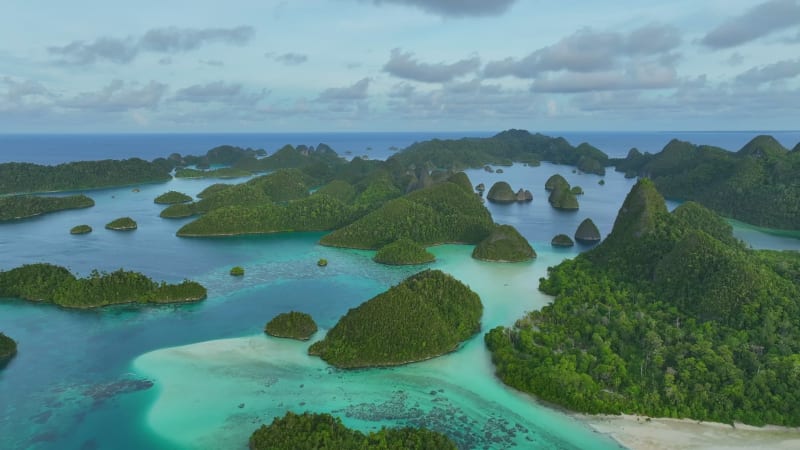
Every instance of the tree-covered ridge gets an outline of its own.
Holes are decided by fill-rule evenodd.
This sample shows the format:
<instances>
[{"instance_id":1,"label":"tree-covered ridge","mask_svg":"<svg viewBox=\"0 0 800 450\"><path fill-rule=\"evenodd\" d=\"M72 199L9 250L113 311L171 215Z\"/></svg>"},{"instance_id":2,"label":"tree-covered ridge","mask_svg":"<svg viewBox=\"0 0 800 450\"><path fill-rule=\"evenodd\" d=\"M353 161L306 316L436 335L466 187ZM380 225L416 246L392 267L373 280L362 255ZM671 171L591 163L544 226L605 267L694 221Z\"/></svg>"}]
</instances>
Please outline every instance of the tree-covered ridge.
<instances>
[{"instance_id":1,"label":"tree-covered ridge","mask_svg":"<svg viewBox=\"0 0 800 450\"><path fill-rule=\"evenodd\" d=\"M485 338L500 377L509 385L572 409L594 413L630 413L731 423L800 425L800 319L799 253L749 251L732 237L730 226L709 210L690 202L669 213L651 181L640 180L625 200L609 237L595 249L548 270L548 278L541 281L540 289L556 297L552 304L519 320L512 329L494 328Z\"/></svg>"},{"instance_id":2,"label":"tree-covered ridge","mask_svg":"<svg viewBox=\"0 0 800 450\"><path fill-rule=\"evenodd\" d=\"M280 314L269 321L265 326L265 332L270 335L275 337L288 338L300 340L308 340L318 329L317 325L313 319L309 314L293 311Z\"/></svg>"},{"instance_id":3,"label":"tree-covered ridge","mask_svg":"<svg viewBox=\"0 0 800 450\"><path fill-rule=\"evenodd\" d=\"M0 333L0 369L5 366L8 361L16 355L17 351L17 343L13 339L1 332Z\"/></svg>"},{"instance_id":4,"label":"tree-covered ridge","mask_svg":"<svg viewBox=\"0 0 800 450\"><path fill-rule=\"evenodd\" d=\"M443 182L386 202L379 208L356 221L325 236L320 241L323 245L367 249L376 249L402 238L406 238L425 246L453 242L474 244L486 237L492 229L494 224L488 211L477 196L467 192L460 186L449 182Z\"/></svg>"},{"instance_id":5,"label":"tree-covered ridge","mask_svg":"<svg viewBox=\"0 0 800 450\"><path fill-rule=\"evenodd\" d=\"M487 237L476 246L472 253L472 257L480 260L496 262L521 262L533 259L537 256L534 250L525 238L512 225L497 225Z\"/></svg>"},{"instance_id":6,"label":"tree-covered ridge","mask_svg":"<svg viewBox=\"0 0 800 450\"><path fill-rule=\"evenodd\" d=\"M696 201L724 216L734 218L754 225L784 229L800 229L800 184L797 180L800 175L800 153L789 151L770 136L757 136L736 153L710 146L700 146L676 140L670 142L657 154L642 153L632 150L625 159L615 160L616 169L630 176L640 175L651 178L661 193L667 198Z\"/></svg>"},{"instance_id":7,"label":"tree-covered ridge","mask_svg":"<svg viewBox=\"0 0 800 450\"><path fill-rule=\"evenodd\" d=\"M406 238L402 238L387 245L377 251L373 259L375 261L382 264L393 265L412 265L429 263L435 261L435 256L422 246L411 240Z\"/></svg>"},{"instance_id":8,"label":"tree-covered ridge","mask_svg":"<svg viewBox=\"0 0 800 450\"><path fill-rule=\"evenodd\" d=\"M0 297L11 297L40 302L50 303L69 308L92 308L118 304L139 303L178 303L199 301L206 298L206 289L198 283L186 280L178 284L156 283L142 273L120 270L109 273L94 271L86 278L78 278L62 267L44 263L26 265L6 271L0 271Z\"/></svg>"},{"instance_id":9,"label":"tree-covered ridge","mask_svg":"<svg viewBox=\"0 0 800 450\"><path fill-rule=\"evenodd\" d=\"M241 169L226 167L221 168L206 170L187 168L178 168L175 173L175 178L192 178L196 179L209 178L228 179L248 177L248 176L252 175L252 172Z\"/></svg>"},{"instance_id":10,"label":"tree-covered ridge","mask_svg":"<svg viewBox=\"0 0 800 450\"><path fill-rule=\"evenodd\" d=\"M0 197L0 222L23 219L54 212L72 209L88 208L95 205L94 201L90 198L84 195L76 195L61 197L23 195L19 196L8 196Z\"/></svg>"},{"instance_id":11,"label":"tree-covered ridge","mask_svg":"<svg viewBox=\"0 0 800 450\"><path fill-rule=\"evenodd\" d=\"M342 424L341 419L327 414L304 413L299 415L288 411L284 417L276 417L270 425L263 425L252 434L249 441L249 449L254 450L433 450L455 450L456 446L447 436L425 429L409 428L385 428L365 435L359 431L348 428Z\"/></svg>"},{"instance_id":12,"label":"tree-covered ridge","mask_svg":"<svg viewBox=\"0 0 800 450\"><path fill-rule=\"evenodd\" d=\"M342 368L353 368L400 365L432 358L455 350L459 344L479 331L483 308L479 296L456 279L438 270L427 270L412 276L385 292L348 311L328 333L324 339L313 344L309 349L310 354L319 356L330 364Z\"/></svg>"},{"instance_id":13,"label":"tree-covered ridge","mask_svg":"<svg viewBox=\"0 0 800 450\"><path fill-rule=\"evenodd\" d=\"M579 166L584 171L601 175L605 173L604 166L610 165L607 154L585 143L573 148L564 138L554 138L521 130L511 129L488 138L465 138L457 140L441 140L437 139L416 143L389 158L398 162L403 168L412 165L419 167L426 167L430 166L449 169L479 168L488 164L509 165L513 162L535 163L542 161Z\"/></svg>"},{"instance_id":14,"label":"tree-covered ridge","mask_svg":"<svg viewBox=\"0 0 800 450\"><path fill-rule=\"evenodd\" d=\"M124 160L111 160L74 162L52 166L48 166L29 163L0 163L0 194L80 190L85 189L167 181L171 178L170 173L171 167L157 162L149 162L136 158Z\"/></svg>"},{"instance_id":15,"label":"tree-covered ridge","mask_svg":"<svg viewBox=\"0 0 800 450\"><path fill-rule=\"evenodd\" d=\"M193 198L186 194L172 190L160 195L154 199L154 203L168 205L184 203L191 202Z\"/></svg>"}]
</instances>

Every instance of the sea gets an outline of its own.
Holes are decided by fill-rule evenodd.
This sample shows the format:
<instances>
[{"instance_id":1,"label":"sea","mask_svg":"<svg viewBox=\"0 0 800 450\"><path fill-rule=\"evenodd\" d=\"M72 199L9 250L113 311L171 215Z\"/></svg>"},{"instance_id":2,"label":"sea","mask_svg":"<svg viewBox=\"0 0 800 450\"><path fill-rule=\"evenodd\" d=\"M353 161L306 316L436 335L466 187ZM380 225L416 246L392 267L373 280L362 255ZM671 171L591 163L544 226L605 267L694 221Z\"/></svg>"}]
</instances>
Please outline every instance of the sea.
<instances>
[{"instance_id":1,"label":"sea","mask_svg":"<svg viewBox=\"0 0 800 450\"><path fill-rule=\"evenodd\" d=\"M605 176L579 173L571 167L544 163L536 168L522 165L501 168L503 173L468 170L472 184L508 181L514 189L531 189L534 199L532 203L504 205L486 204L496 222L515 225L539 254L533 262L513 264L489 263L472 260L470 245L432 246L437 261L427 266L389 267L372 262L373 252L319 246L320 232L203 239L176 237L175 232L190 219L162 220L153 198L171 189L193 195L219 180L174 179L164 183L85 191L97 204L93 207L0 224L0 271L39 261L62 265L83 276L94 270L137 270L157 280L176 282L189 278L208 287L209 299L192 305L124 306L78 311L12 299L0 299L0 330L18 341L19 353L0 373L0 449L246 449L249 436L257 427L290 410L332 413L347 425L367 432L387 426L424 426L447 434L463 449L616 449L622 447L609 436L595 432L579 417L505 386L497 379L482 334L497 326L510 326L528 311L541 308L553 300L537 290L539 277L545 277L548 268L589 248L578 246L568 249L551 248L550 239L557 233L573 234L580 221L589 216L606 236L625 196L635 182L610 169ZM484 306L481 332L450 355L402 367L347 371L334 369L306 352L310 343L267 337L263 325L277 314L291 310L309 312L321 327L312 342L330 329L345 312L426 267L440 269L465 282L480 295ZM343 155L383 159L413 143L434 138L486 137L495 132L422 133L192 134L125 135L0 135L0 160L52 164L80 160L165 157L171 153L199 154L223 144L265 149L269 154L286 144L316 145L325 142ZM654 153L674 138L736 150L758 134L771 134L790 149L800 141L800 132L550 132L575 144L586 141L614 156L623 157L631 147ZM578 212L559 212L546 202L545 180L556 172L584 189ZM754 248L800 250L800 238L732 221L736 235ZM140 228L126 233L105 230L102 225L120 216L134 217ZM87 223L95 229L88 235L70 236L70 227ZM229 270L234 265L245 267L245 277L230 277ZM329 261L327 268L315 265L321 257Z\"/></svg>"}]
</instances>

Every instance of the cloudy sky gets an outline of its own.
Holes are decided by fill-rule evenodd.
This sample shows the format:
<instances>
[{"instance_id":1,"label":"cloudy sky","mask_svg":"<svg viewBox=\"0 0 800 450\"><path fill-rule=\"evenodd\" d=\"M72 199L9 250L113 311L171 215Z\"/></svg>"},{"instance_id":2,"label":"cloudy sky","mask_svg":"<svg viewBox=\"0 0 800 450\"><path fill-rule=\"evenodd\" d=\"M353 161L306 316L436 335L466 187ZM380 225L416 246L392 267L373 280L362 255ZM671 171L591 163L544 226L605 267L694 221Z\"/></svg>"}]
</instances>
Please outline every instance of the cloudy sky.
<instances>
[{"instance_id":1,"label":"cloudy sky","mask_svg":"<svg viewBox=\"0 0 800 450\"><path fill-rule=\"evenodd\" d=\"M800 128L800 0L606 0L274 0L140 0L132 3L101 0L4 0L0 23L0 133L23 132L416 131L490 131L514 127L545 131L588 130L795 130Z\"/></svg>"}]
</instances>

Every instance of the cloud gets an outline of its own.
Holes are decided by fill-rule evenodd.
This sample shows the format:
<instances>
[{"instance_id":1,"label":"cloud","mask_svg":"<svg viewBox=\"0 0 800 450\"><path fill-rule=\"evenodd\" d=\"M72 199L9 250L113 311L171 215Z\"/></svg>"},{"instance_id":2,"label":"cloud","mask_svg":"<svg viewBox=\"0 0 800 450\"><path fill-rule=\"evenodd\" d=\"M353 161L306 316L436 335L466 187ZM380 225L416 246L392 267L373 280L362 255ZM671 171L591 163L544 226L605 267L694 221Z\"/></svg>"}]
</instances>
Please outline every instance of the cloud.
<instances>
[{"instance_id":1,"label":"cloud","mask_svg":"<svg viewBox=\"0 0 800 450\"><path fill-rule=\"evenodd\" d=\"M368 78L363 78L352 85L346 87L330 88L323 91L318 98L321 101L330 102L345 101L354 101L365 100L367 97L369 85L371 80Z\"/></svg>"},{"instance_id":2,"label":"cloud","mask_svg":"<svg viewBox=\"0 0 800 450\"><path fill-rule=\"evenodd\" d=\"M173 54L191 51L209 44L216 43L237 46L244 45L252 39L255 33L253 28L248 26L240 26L232 28L183 29L174 27L151 29L139 38L131 37L123 38L101 37L91 42L81 41L75 41L63 46L52 46L47 49L49 53L57 57L57 62L64 64L77 65L85 65L103 61L120 64L128 63L144 52L168 54Z\"/></svg>"},{"instance_id":3,"label":"cloud","mask_svg":"<svg viewBox=\"0 0 800 450\"><path fill-rule=\"evenodd\" d=\"M279 55L273 57L274 61L282 63L288 66L300 65L308 61L308 56L304 54L294 53L290 52Z\"/></svg>"},{"instance_id":4,"label":"cloud","mask_svg":"<svg viewBox=\"0 0 800 450\"><path fill-rule=\"evenodd\" d=\"M582 29L552 45L535 51L520 60L509 58L488 63L484 70L484 76L491 77L514 76L521 78L535 78L544 72L553 71L591 72L609 70L619 65L620 61L625 58L640 58L644 56L663 55L677 47L681 41L678 31L672 26L652 24L637 29L627 34L610 31L596 31L589 28Z\"/></svg>"},{"instance_id":5,"label":"cloud","mask_svg":"<svg viewBox=\"0 0 800 450\"><path fill-rule=\"evenodd\" d=\"M800 3L796 0L771 0L754 6L739 16L732 17L711 31L702 38L701 43L713 49L721 49L734 47L787 28L800 24Z\"/></svg>"},{"instance_id":6,"label":"cloud","mask_svg":"<svg viewBox=\"0 0 800 450\"><path fill-rule=\"evenodd\" d=\"M484 16L500 15L509 9L517 0L373 0L373 3L380 5L386 3L406 5L417 7L427 12L442 16L449 17Z\"/></svg>"},{"instance_id":7,"label":"cloud","mask_svg":"<svg viewBox=\"0 0 800 450\"><path fill-rule=\"evenodd\" d=\"M249 94L245 92L243 86L239 83L226 83L223 81L216 81L211 83L194 85L178 90L173 98L175 101L197 103L207 103L216 102L240 105L251 105L256 103L267 95L267 91L263 91L259 93Z\"/></svg>"},{"instance_id":8,"label":"cloud","mask_svg":"<svg viewBox=\"0 0 800 450\"><path fill-rule=\"evenodd\" d=\"M118 79L113 81L108 85L97 91L80 93L73 97L60 102L59 106L71 109L90 110L106 112L118 112L141 108L146 109L155 109L167 91L167 85L152 80L147 85L127 84L123 81Z\"/></svg>"},{"instance_id":9,"label":"cloud","mask_svg":"<svg viewBox=\"0 0 800 450\"><path fill-rule=\"evenodd\" d=\"M736 77L736 81L754 85L793 78L800 75L800 59L784 60L775 63L760 67L754 67L742 73Z\"/></svg>"},{"instance_id":10,"label":"cloud","mask_svg":"<svg viewBox=\"0 0 800 450\"><path fill-rule=\"evenodd\" d=\"M207 66L214 67L224 67L224 62L219 60L206 60L200 59L202 60L198 60L199 63Z\"/></svg>"},{"instance_id":11,"label":"cloud","mask_svg":"<svg viewBox=\"0 0 800 450\"><path fill-rule=\"evenodd\" d=\"M662 89L674 87L678 84L677 71L672 67L651 63L633 64L625 71L614 70L584 73L578 72L569 72L553 77L543 77L535 79L530 90L537 92L562 93L570 93L592 91L625 90L640 89Z\"/></svg>"},{"instance_id":12,"label":"cloud","mask_svg":"<svg viewBox=\"0 0 800 450\"><path fill-rule=\"evenodd\" d=\"M26 80L18 81L9 77L3 77L0 81L6 87L6 91L0 96L5 102L18 104L34 97L45 98L53 97L53 94L37 81L31 80Z\"/></svg>"},{"instance_id":13,"label":"cloud","mask_svg":"<svg viewBox=\"0 0 800 450\"><path fill-rule=\"evenodd\" d=\"M480 59L476 56L467 59L463 59L450 64L440 62L435 64L421 63L415 60L413 54L409 52L404 53L400 49L396 48L391 51L390 60L383 66L383 71L400 78L416 81L431 83L449 82L456 78L478 70L480 66Z\"/></svg>"}]
</instances>

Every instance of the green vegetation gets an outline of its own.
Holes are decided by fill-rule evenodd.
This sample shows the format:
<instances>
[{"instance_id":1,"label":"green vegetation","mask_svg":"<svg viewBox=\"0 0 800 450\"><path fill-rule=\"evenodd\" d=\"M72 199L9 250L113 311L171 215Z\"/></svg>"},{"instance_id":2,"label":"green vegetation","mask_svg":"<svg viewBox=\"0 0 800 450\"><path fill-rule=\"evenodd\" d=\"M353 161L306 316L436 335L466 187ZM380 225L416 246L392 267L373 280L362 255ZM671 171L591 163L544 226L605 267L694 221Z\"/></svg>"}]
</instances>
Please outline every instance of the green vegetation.
<instances>
[{"instance_id":1,"label":"green vegetation","mask_svg":"<svg viewBox=\"0 0 800 450\"><path fill-rule=\"evenodd\" d=\"M160 212L159 217L170 219L174 219L190 217L196 214L191 204L181 203L171 205Z\"/></svg>"},{"instance_id":2,"label":"green vegetation","mask_svg":"<svg viewBox=\"0 0 800 450\"><path fill-rule=\"evenodd\" d=\"M245 272L244 268L240 266L234 266L230 271L230 275L232 276L239 277L244 276Z\"/></svg>"},{"instance_id":3,"label":"green vegetation","mask_svg":"<svg viewBox=\"0 0 800 450\"><path fill-rule=\"evenodd\" d=\"M572 186L570 190L573 195L583 195L584 193L583 189L579 186Z\"/></svg>"},{"instance_id":4,"label":"green vegetation","mask_svg":"<svg viewBox=\"0 0 800 450\"><path fill-rule=\"evenodd\" d=\"M583 244L595 244L601 240L601 236L598 228L591 219L587 218L579 224L574 236L576 241Z\"/></svg>"},{"instance_id":5,"label":"green vegetation","mask_svg":"<svg viewBox=\"0 0 800 450\"><path fill-rule=\"evenodd\" d=\"M456 450L456 445L444 435L424 429L406 428L383 428L379 431L366 434L345 427L339 418L326 414L313 414L307 412L299 415L289 412L281 419L276 417L270 425L263 425L251 435L248 446L252 450L318 450L322 449L397 450Z\"/></svg>"},{"instance_id":6,"label":"green vegetation","mask_svg":"<svg viewBox=\"0 0 800 450\"><path fill-rule=\"evenodd\" d=\"M456 140L441 140L437 139L416 143L389 158L388 163L398 163L402 167L432 167L448 169L479 168L489 164L506 166L514 162L526 163L530 165L538 165L540 161L548 161L558 164L579 165L584 172L603 174L605 165L610 165L607 155L601 151L587 144L574 147L562 138L554 138L521 130L511 129L489 138L467 138Z\"/></svg>"},{"instance_id":7,"label":"green vegetation","mask_svg":"<svg viewBox=\"0 0 800 450\"><path fill-rule=\"evenodd\" d=\"M180 192L174 191L169 191L155 198L154 201L157 204L171 205L176 204L186 203L192 201L192 197Z\"/></svg>"},{"instance_id":8,"label":"green vegetation","mask_svg":"<svg viewBox=\"0 0 800 450\"><path fill-rule=\"evenodd\" d=\"M605 185L605 181L606 180L602 179L598 181L598 185L602 185L601 186Z\"/></svg>"},{"instance_id":9,"label":"green vegetation","mask_svg":"<svg viewBox=\"0 0 800 450\"><path fill-rule=\"evenodd\" d=\"M84 224L80 225L78 225L71 228L70 230L70 234L76 235L85 234L91 233L93 230L91 226Z\"/></svg>"},{"instance_id":10,"label":"green vegetation","mask_svg":"<svg viewBox=\"0 0 800 450\"><path fill-rule=\"evenodd\" d=\"M328 260L324 258L318 259L317 266L322 267L326 267L328 264Z\"/></svg>"},{"instance_id":11,"label":"green vegetation","mask_svg":"<svg viewBox=\"0 0 800 450\"><path fill-rule=\"evenodd\" d=\"M487 195L487 200L496 203L512 203L517 201L515 193L509 184L504 181L500 181L493 184Z\"/></svg>"},{"instance_id":12,"label":"green vegetation","mask_svg":"<svg viewBox=\"0 0 800 450\"><path fill-rule=\"evenodd\" d=\"M485 336L499 375L507 384L569 408L591 413L624 413L682 418L729 423L800 425L800 307L800 253L747 250L732 234L730 225L697 203L687 202L670 214L651 180L641 179L626 198L609 237L596 248L548 270L548 279L541 279L540 290L556 297L553 303L520 319L512 329L496 328Z\"/></svg>"},{"instance_id":13,"label":"green vegetation","mask_svg":"<svg viewBox=\"0 0 800 450\"><path fill-rule=\"evenodd\" d=\"M759 226L795 230L800 229L800 185L797 181L800 170L800 152L790 152L770 136L757 136L735 154L717 147L692 145L691 143L673 140L656 155L631 151L625 159L615 160L616 170L629 174L649 177L664 196L671 199L696 201L724 216L729 217Z\"/></svg>"},{"instance_id":14,"label":"green vegetation","mask_svg":"<svg viewBox=\"0 0 800 450\"><path fill-rule=\"evenodd\" d=\"M412 265L429 263L435 261L435 256L417 243L406 238L402 238L381 248L376 254L372 260L382 264L393 265Z\"/></svg>"},{"instance_id":15,"label":"green vegetation","mask_svg":"<svg viewBox=\"0 0 800 450\"><path fill-rule=\"evenodd\" d=\"M16 355L17 351L17 343L11 338L4 334L5 333L0 332L0 368L4 367L6 363Z\"/></svg>"},{"instance_id":16,"label":"green vegetation","mask_svg":"<svg viewBox=\"0 0 800 450\"><path fill-rule=\"evenodd\" d=\"M545 184L545 189L548 191L553 191L560 188L564 190L569 190L570 186L566 179L562 175L558 174L555 174L548 178Z\"/></svg>"},{"instance_id":17,"label":"green vegetation","mask_svg":"<svg viewBox=\"0 0 800 450\"><path fill-rule=\"evenodd\" d=\"M502 262L519 262L526 261L536 258L536 253L525 238L511 225L497 225L488 236L476 246L472 253L472 257L483 261Z\"/></svg>"},{"instance_id":18,"label":"green vegetation","mask_svg":"<svg viewBox=\"0 0 800 450\"><path fill-rule=\"evenodd\" d=\"M227 179L247 177L253 174L249 171L240 169L226 167L210 170L201 170L185 168L176 169L175 178L212 178Z\"/></svg>"},{"instance_id":19,"label":"green vegetation","mask_svg":"<svg viewBox=\"0 0 800 450\"><path fill-rule=\"evenodd\" d=\"M179 284L156 283L141 273L119 270L109 273L94 271L86 278L77 278L63 267L43 263L26 265L7 271L0 271L0 297L13 297L33 301L51 303L64 307L75 308L91 308L117 304L138 303L178 303L199 301L206 297L206 289L197 283L186 280Z\"/></svg>"},{"instance_id":20,"label":"green vegetation","mask_svg":"<svg viewBox=\"0 0 800 450\"><path fill-rule=\"evenodd\" d=\"M367 249L377 249L402 238L407 238L424 246L453 242L474 244L486 237L493 228L493 223L490 215L477 196L464 190L461 186L448 182L443 182L424 189L415 191L402 197L387 201L382 206L363 217L323 237L319 243L331 246Z\"/></svg>"},{"instance_id":21,"label":"green vegetation","mask_svg":"<svg viewBox=\"0 0 800 450\"><path fill-rule=\"evenodd\" d=\"M171 166L134 158L120 161L112 160L74 162L52 166L47 166L28 163L0 163L0 194L60 191L67 191L166 181L170 179Z\"/></svg>"},{"instance_id":22,"label":"green vegetation","mask_svg":"<svg viewBox=\"0 0 800 450\"><path fill-rule=\"evenodd\" d=\"M551 245L555 247L570 247L574 246L574 241L568 235L564 234L558 234L551 240Z\"/></svg>"},{"instance_id":23,"label":"green vegetation","mask_svg":"<svg viewBox=\"0 0 800 450\"><path fill-rule=\"evenodd\" d=\"M305 313L292 311L288 313L283 313L276 316L265 325L265 332L270 335L275 337L296 339L306 341L319 329L311 316Z\"/></svg>"},{"instance_id":24,"label":"green vegetation","mask_svg":"<svg viewBox=\"0 0 800 450\"><path fill-rule=\"evenodd\" d=\"M76 195L64 197L36 196L22 195L20 196L10 196L0 197L0 222L23 219L45 214L64 210L85 208L94 206L94 201L90 198L84 195Z\"/></svg>"},{"instance_id":25,"label":"green vegetation","mask_svg":"<svg viewBox=\"0 0 800 450\"><path fill-rule=\"evenodd\" d=\"M123 218L118 218L106 224L105 227L106 229L118 231L129 231L136 230L138 226L136 222L132 218L128 217L121 217Z\"/></svg>"},{"instance_id":26,"label":"green vegetation","mask_svg":"<svg viewBox=\"0 0 800 450\"><path fill-rule=\"evenodd\" d=\"M455 350L461 342L478 332L483 308L478 295L456 279L438 270L426 270L410 277L387 291L348 311L328 333L324 339L313 344L309 349L309 354L320 356L330 364L342 368L352 368L399 365L429 359Z\"/></svg>"},{"instance_id":27,"label":"green vegetation","mask_svg":"<svg viewBox=\"0 0 800 450\"><path fill-rule=\"evenodd\" d=\"M216 183L209 186L199 193L197 197L202 199L221 191L232 186L233 185L222 183Z\"/></svg>"},{"instance_id":28,"label":"green vegetation","mask_svg":"<svg viewBox=\"0 0 800 450\"><path fill-rule=\"evenodd\" d=\"M575 195L568 186L565 190L565 188L559 186L550 192L548 200L552 207L562 210L569 210L574 211L579 209L579 204Z\"/></svg>"}]
</instances>

